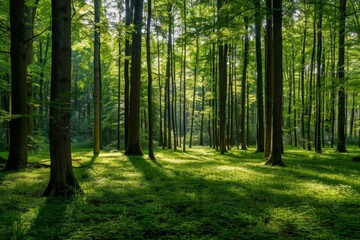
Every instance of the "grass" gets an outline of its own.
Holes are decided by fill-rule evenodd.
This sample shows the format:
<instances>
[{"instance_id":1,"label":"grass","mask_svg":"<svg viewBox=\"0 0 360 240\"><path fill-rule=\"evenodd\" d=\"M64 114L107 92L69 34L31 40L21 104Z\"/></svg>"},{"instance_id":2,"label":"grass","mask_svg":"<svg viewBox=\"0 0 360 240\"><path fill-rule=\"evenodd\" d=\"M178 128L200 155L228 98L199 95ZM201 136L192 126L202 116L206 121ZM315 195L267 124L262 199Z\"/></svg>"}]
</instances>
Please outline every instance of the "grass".
<instances>
[{"instance_id":1,"label":"grass","mask_svg":"<svg viewBox=\"0 0 360 240\"><path fill-rule=\"evenodd\" d=\"M360 239L360 163L351 161L352 157L360 154L360 150L355 148L350 149L350 153L338 154L331 149L322 154L287 148L283 158L287 166L283 168L263 166L262 154L254 153L254 149L247 151L232 151L223 156L209 148L193 148L184 153L172 150L154 151L158 160L152 161L145 157L126 157L120 153L104 152L94 159L91 150L74 150L73 155L76 176L85 194L76 196L71 200L39 197L47 185L49 177L49 168L25 169L18 172L0 173L0 239ZM30 155L30 161L48 163L48 153L36 153Z\"/></svg>"}]
</instances>

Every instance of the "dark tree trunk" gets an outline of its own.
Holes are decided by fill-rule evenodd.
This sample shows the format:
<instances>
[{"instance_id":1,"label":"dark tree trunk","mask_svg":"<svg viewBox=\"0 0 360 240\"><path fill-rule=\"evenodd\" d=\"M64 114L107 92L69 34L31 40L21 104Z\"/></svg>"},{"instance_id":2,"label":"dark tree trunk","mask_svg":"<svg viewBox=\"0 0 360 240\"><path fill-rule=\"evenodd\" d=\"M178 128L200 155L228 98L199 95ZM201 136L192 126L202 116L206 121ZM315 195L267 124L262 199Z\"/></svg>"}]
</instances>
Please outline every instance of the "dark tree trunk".
<instances>
[{"instance_id":1,"label":"dark tree trunk","mask_svg":"<svg viewBox=\"0 0 360 240\"><path fill-rule=\"evenodd\" d=\"M256 51L257 76L257 81L256 79L257 87L256 91L257 107L257 121L256 128L257 132L256 143L256 152L264 152L264 110L263 101L264 103L263 96L263 71L262 67L261 32L261 26L262 22L260 0L254 0L254 4L256 8L255 17Z\"/></svg>"},{"instance_id":2,"label":"dark tree trunk","mask_svg":"<svg viewBox=\"0 0 360 240\"><path fill-rule=\"evenodd\" d=\"M78 192L80 188L74 176L72 168L71 148L70 127L70 112L71 82L71 0L58 1L54 0L52 2L52 50L51 91L50 120L50 157L51 161L50 180L48 185L43 195L46 196L71 196Z\"/></svg>"},{"instance_id":3,"label":"dark tree trunk","mask_svg":"<svg viewBox=\"0 0 360 240\"><path fill-rule=\"evenodd\" d=\"M187 51L187 35L186 37L187 31L187 19L186 21L187 9L186 0L183 1L184 9L184 44L183 65L183 99L184 97L183 104L183 148L183 152L187 151L186 150L186 71Z\"/></svg>"},{"instance_id":4,"label":"dark tree trunk","mask_svg":"<svg viewBox=\"0 0 360 240\"><path fill-rule=\"evenodd\" d=\"M164 144L163 137L162 112L162 92L161 77L161 73L160 68L161 70L160 62L158 59L157 69L159 92L159 144L164 150L165 145ZM160 58L160 45L158 28L156 28L157 42L157 56L159 60Z\"/></svg>"},{"instance_id":5,"label":"dark tree trunk","mask_svg":"<svg viewBox=\"0 0 360 240\"><path fill-rule=\"evenodd\" d=\"M201 119L200 134L200 138L199 145L203 146L204 144L204 133L203 135L204 129L204 119L205 103L205 89L204 82L204 78L203 76L202 83L202 88L201 86L202 91L202 95L201 112Z\"/></svg>"},{"instance_id":6,"label":"dark tree trunk","mask_svg":"<svg viewBox=\"0 0 360 240\"><path fill-rule=\"evenodd\" d=\"M100 122L101 117L100 114L100 59L100 28L99 24L100 18L100 0L95 0L94 2L95 20L94 43L94 147L93 152L95 155L99 154L100 150L100 133L101 135Z\"/></svg>"},{"instance_id":7,"label":"dark tree trunk","mask_svg":"<svg viewBox=\"0 0 360 240\"><path fill-rule=\"evenodd\" d=\"M273 166L284 166L282 159L282 104L283 91L282 54L282 0L273 0L273 44L273 56L276 60L273 65L274 73L274 90L273 99L273 103L272 138L271 151L266 164Z\"/></svg>"},{"instance_id":8,"label":"dark tree trunk","mask_svg":"<svg viewBox=\"0 0 360 240\"><path fill-rule=\"evenodd\" d=\"M322 58L322 4L319 4L318 7L319 14L318 18L317 29L317 70L316 91L316 114L315 135L315 150L318 154L322 152L321 137L321 111L322 113L321 106L321 90L322 72L321 70L323 66L322 65L321 56Z\"/></svg>"},{"instance_id":9,"label":"dark tree trunk","mask_svg":"<svg viewBox=\"0 0 360 240\"><path fill-rule=\"evenodd\" d=\"M130 82L130 78L129 74L130 62L131 53L130 34L126 34L125 45L125 50L124 71L124 106L125 104L124 111L124 128L125 144L125 148L126 150L128 146L129 130L129 104ZM126 28L130 28L130 25L132 21L132 15L133 10L132 5L133 0L125 0L126 22Z\"/></svg>"},{"instance_id":10,"label":"dark tree trunk","mask_svg":"<svg viewBox=\"0 0 360 240\"><path fill-rule=\"evenodd\" d=\"M172 4L168 2L168 46L167 53L166 74L166 78L165 91L166 101L165 99L167 118L167 148L170 149L172 148L171 132L172 128L171 109L171 98L170 96L171 92L171 88L170 84L171 80L171 66L172 46Z\"/></svg>"},{"instance_id":11,"label":"dark tree trunk","mask_svg":"<svg viewBox=\"0 0 360 240\"><path fill-rule=\"evenodd\" d=\"M117 138L117 149L120 150L121 146L120 147L121 140L120 127L120 123L121 105L121 42L119 38L118 47L119 54L118 57L118 80L117 99ZM120 33L119 36L120 38Z\"/></svg>"},{"instance_id":12,"label":"dark tree trunk","mask_svg":"<svg viewBox=\"0 0 360 240\"><path fill-rule=\"evenodd\" d=\"M189 148L193 147L192 146L193 128L195 116L196 91L197 79L197 71L199 51L199 39L197 35L196 42L196 53L194 71L194 79L193 94L192 109L191 120L190 133Z\"/></svg>"},{"instance_id":13,"label":"dark tree trunk","mask_svg":"<svg viewBox=\"0 0 360 240\"><path fill-rule=\"evenodd\" d=\"M272 5L272 0L266 0L266 36L265 41L266 39L265 45L266 57L265 55L266 63L266 73L265 96L265 124L264 147L264 155L267 159L270 154L271 149L272 121L272 115L273 109L272 111L273 103L272 105L273 85L273 31L272 10L273 12Z\"/></svg>"},{"instance_id":14,"label":"dark tree trunk","mask_svg":"<svg viewBox=\"0 0 360 240\"><path fill-rule=\"evenodd\" d=\"M305 88L305 56L306 45L307 27L307 14L305 14L305 20L303 36L302 50L301 59L301 144L303 149L305 149L305 142L306 144L305 135ZM304 3L304 7L306 6Z\"/></svg>"},{"instance_id":15,"label":"dark tree trunk","mask_svg":"<svg viewBox=\"0 0 360 240\"><path fill-rule=\"evenodd\" d=\"M346 0L340 0L340 4L339 35L339 40L338 73L339 84L338 103L338 132L337 147L337 151L341 153L346 152L345 131L346 120L345 117L345 90L344 86L345 76L345 32L346 10Z\"/></svg>"},{"instance_id":16,"label":"dark tree trunk","mask_svg":"<svg viewBox=\"0 0 360 240\"><path fill-rule=\"evenodd\" d=\"M140 93L141 85L140 87L141 79L141 38L142 20L143 4L143 0L135 0L135 5L134 22L135 30L132 36L132 53L131 76L130 103L130 112L129 119L132 119L129 123L129 132L127 149L124 155L143 155L141 148L140 141Z\"/></svg>"},{"instance_id":17,"label":"dark tree trunk","mask_svg":"<svg viewBox=\"0 0 360 240\"><path fill-rule=\"evenodd\" d=\"M310 152L311 148L311 124L312 110L313 98L313 74L315 57L316 47L316 23L315 18L316 16L315 11L316 13L316 9L314 6L314 14L313 33L313 46L311 58L310 69L310 75L309 92L308 111L307 133L307 148Z\"/></svg>"},{"instance_id":18,"label":"dark tree trunk","mask_svg":"<svg viewBox=\"0 0 360 240\"><path fill-rule=\"evenodd\" d=\"M246 120L246 88L247 72L247 68L249 60L249 41L248 24L249 20L248 17L244 17L245 29L245 38L244 47L243 64L243 68L241 84L241 150L247 150L247 145L246 128L246 124L245 126Z\"/></svg>"},{"instance_id":19,"label":"dark tree trunk","mask_svg":"<svg viewBox=\"0 0 360 240\"><path fill-rule=\"evenodd\" d=\"M148 142L149 158L153 160L155 159L155 157L153 149L153 112L152 91L152 71L151 66L152 66L151 62L150 39L151 24L152 10L152 4L151 0L148 0L148 12L147 25L146 46L147 59L148 81L148 119L149 123L148 134L149 137Z\"/></svg>"},{"instance_id":20,"label":"dark tree trunk","mask_svg":"<svg viewBox=\"0 0 360 240\"><path fill-rule=\"evenodd\" d=\"M20 168L25 167L28 161L27 150L27 74L26 61L25 38L25 16L24 12L25 6L24 0L10 0L10 16L11 38L11 93L12 97L11 112L13 116L10 122L10 143L8 160L5 167L6 170L16 170Z\"/></svg>"}]
</instances>

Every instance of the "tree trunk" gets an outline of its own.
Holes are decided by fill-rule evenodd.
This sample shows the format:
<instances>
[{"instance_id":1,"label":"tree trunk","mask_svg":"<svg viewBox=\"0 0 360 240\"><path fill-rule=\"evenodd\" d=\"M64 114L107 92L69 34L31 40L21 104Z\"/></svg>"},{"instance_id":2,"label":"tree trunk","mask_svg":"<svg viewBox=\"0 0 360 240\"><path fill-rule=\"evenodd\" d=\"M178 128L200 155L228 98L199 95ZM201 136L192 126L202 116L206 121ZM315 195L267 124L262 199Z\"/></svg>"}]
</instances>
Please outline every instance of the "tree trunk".
<instances>
[{"instance_id":1,"label":"tree trunk","mask_svg":"<svg viewBox=\"0 0 360 240\"><path fill-rule=\"evenodd\" d=\"M50 118L50 157L51 161L50 180L48 185L43 195L46 196L71 196L78 192L80 188L74 176L72 168L71 148L70 127L70 112L71 82L71 0L58 1L54 0L52 2L52 50L51 91Z\"/></svg>"},{"instance_id":2,"label":"tree trunk","mask_svg":"<svg viewBox=\"0 0 360 240\"><path fill-rule=\"evenodd\" d=\"M271 151L266 164L273 166L284 166L282 159L282 108L283 86L282 63L282 0L273 0L273 56L276 61L274 61L273 68L274 77L273 79L274 83L273 102L272 138Z\"/></svg>"},{"instance_id":3,"label":"tree trunk","mask_svg":"<svg viewBox=\"0 0 360 240\"><path fill-rule=\"evenodd\" d=\"M11 38L11 93L12 99L11 108L12 118L10 122L10 139L9 156L5 168L7 170L16 170L20 168L25 167L28 161L27 150L27 73L26 62L25 39L25 26L24 11L25 5L24 0L10 0L10 16Z\"/></svg>"},{"instance_id":4,"label":"tree trunk","mask_svg":"<svg viewBox=\"0 0 360 240\"><path fill-rule=\"evenodd\" d=\"M272 0L266 0L266 36L265 41L266 39L265 45L266 57L265 55L266 63L266 73L265 96L265 133L264 140L265 138L264 147L264 155L267 159L270 154L271 149L272 133L272 115L273 109L272 111L273 103L272 105L273 83L273 62L274 64L273 57L273 29L272 10L273 12Z\"/></svg>"},{"instance_id":5,"label":"tree trunk","mask_svg":"<svg viewBox=\"0 0 360 240\"><path fill-rule=\"evenodd\" d=\"M202 146L204 145L204 133L203 135L204 129L204 123L205 101L205 95L204 76L202 79L202 96L201 113L201 118L200 135L200 140L199 145Z\"/></svg>"},{"instance_id":6,"label":"tree trunk","mask_svg":"<svg viewBox=\"0 0 360 240\"><path fill-rule=\"evenodd\" d=\"M313 99L312 101L313 95L313 77L314 63L316 48L316 24L315 19L316 15L314 12L314 16L313 31L313 46L311 59L310 68L310 75L309 92L308 111L307 133L307 148L310 152L311 148L311 123L312 109ZM315 8L314 6L314 11L315 13Z\"/></svg>"},{"instance_id":7,"label":"tree trunk","mask_svg":"<svg viewBox=\"0 0 360 240\"><path fill-rule=\"evenodd\" d=\"M183 152L187 151L186 150L186 71L187 51L187 19L186 21L187 9L186 0L183 1L184 13L184 40L184 44L183 65L183 99L184 97L183 102Z\"/></svg>"},{"instance_id":8,"label":"tree trunk","mask_svg":"<svg viewBox=\"0 0 360 240\"><path fill-rule=\"evenodd\" d=\"M345 117L345 89L344 85L345 79L345 34L346 9L346 0L340 0L340 8L339 31L339 40L338 73L339 84L338 103L338 131L337 148L337 152L341 153L346 152L345 131L346 120Z\"/></svg>"},{"instance_id":9,"label":"tree trunk","mask_svg":"<svg viewBox=\"0 0 360 240\"><path fill-rule=\"evenodd\" d=\"M95 0L94 2L95 20L94 43L94 147L93 151L95 155L99 154L100 150L100 130L101 132L100 125L100 118L101 120L100 113L100 28L99 24L100 16L100 0Z\"/></svg>"},{"instance_id":10,"label":"tree trunk","mask_svg":"<svg viewBox=\"0 0 360 240\"><path fill-rule=\"evenodd\" d=\"M118 80L117 99L117 138L117 148L119 151L121 147L120 145L121 141L120 126L120 122L121 104L121 42L119 38L118 47L119 54L118 57ZM119 32L119 36L120 38L120 34Z\"/></svg>"},{"instance_id":11,"label":"tree trunk","mask_svg":"<svg viewBox=\"0 0 360 240\"><path fill-rule=\"evenodd\" d=\"M322 55L322 14L323 16L322 9L322 4L318 4L319 17L317 25L317 42L318 40L317 47L317 70L316 91L316 114L315 135L315 150L318 154L322 152L321 137L321 111L322 113L321 106L321 92L322 70L322 59L321 61Z\"/></svg>"},{"instance_id":12,"label":"tree trunk","mask_svg":"<svg viewBox=\"0 0 360 240\"><path fill-rule=\"evenodd\" d=\"M245 129L246 117L245 119L246 113L246 102L245 104L246 98L246 88L247 72L247 68L249 60L249 41L248 24L249 20L247 16L244 17L245 29L245 37L243 61L243 68L241 86L241 150L247 150L246 127Z\"/></svg>"},{"instance_id":13,"label":"tree trunk","mask_svg":"<svg viewBox=\"0 0 360 240\"><path fill-rule=\"evenodd\" d=\"M263 96L263 76L262 61L261 38L261 27L262 21L260 1L258 0L254 0L254 4L256 9L255 16L255 26L256 54L257 74L257 78L256 82L257 86L256 92L257 106L257 117L256 128L257 132L256 139L256 152L264 152L264 110L263 101L264 103Z\"/></svg>"},{"instance_id":14,"label":"tree trunk","mask_svg":"<svg viewBox=\"0 0 360 240\"><path fill-rule=\"evenodd\" d=\"M129 123L129 132L127 149L124 155L143 155L141 148L140 141L140 108L141 70L141 39L142 20L143 4L143 0L135 0L135 5L134 22L135 30L132 36L132 51L131 78L130 101L130 112L129 119L132 119Z\"/></svg>"},{"instance_id":15,"label":"tree trunk","mask_svg":"<svg viewBox=\"0 0 360 240\"><path fill-rule=\"evenodd\" d=\"M152 4L151 0L148 0L148 14L147 25L146 46L147 61L148 79L148 119L149 123L148 132L149 139L148 140L148 144L149 158L153 160L155 159L155 157L153 149L153 115L152 88L152 71L151 67L152 65L151 60L150 41L152 10Z\"/></svg>"},{"instance_id":16,"label":"tree trunk","mask_svg":"<svg viewBox=\"0 0 360 240\"><path fill-rule=\"evenodd\" d=\"M305 112L306 114L305 107L305 56L306 45L307 27L307 14L305 14L305 21L303 35L302 51L301 58L301 144L303 149L305 150L305 142L306 144L305 135ZM304 9L306 5L304 3Z\"/></svg>"},{"instance_id":17,"label":"tree trunk","mask_svg":"<svg viewBox=\"0 0 360 240\"><path fill-rule=\"evenodd\" d=\"M129 103L130 83L130 79L129 72L131 53L130 34L126 34L125 45L125 50L124 71L124 128L125 144L125 148L126 150L128 146L129 130ZM130 26L132 21L133 3L132 5L133 0L125 0L126 24L125 22L125 24L127 29L130 29Z\"/></svg>"},{"instance_id":18,"label":"tree trunk","mask_svg":"<svg viewBox=\"0 0 360 240\"><path fill-rule=\"evenodd\" d=\"M195 112L196 94L197 76L197 71L199 51L199 38L197 35L196 42L196 53L194 71L194 78L193 95L192 107L191 122L190 133L189 148L193 147L192 146L193 128L195 116Z\"/></svg>"}]
</instances>

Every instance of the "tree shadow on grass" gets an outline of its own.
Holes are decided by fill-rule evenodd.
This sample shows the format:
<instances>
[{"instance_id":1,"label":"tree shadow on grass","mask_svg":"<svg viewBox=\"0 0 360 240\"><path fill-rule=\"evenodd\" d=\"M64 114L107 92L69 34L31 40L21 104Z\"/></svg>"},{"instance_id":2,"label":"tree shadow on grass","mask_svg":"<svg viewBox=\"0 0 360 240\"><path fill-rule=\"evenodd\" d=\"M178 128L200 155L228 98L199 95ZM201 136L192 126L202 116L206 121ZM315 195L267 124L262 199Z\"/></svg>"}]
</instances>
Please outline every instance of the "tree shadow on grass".
<instances>
[{"instance_id":1,"label":"tree shadow on grass","mask_svg":"<svg viewBox=\"0 0 360 240\"><path fill-rule=\"evenodd\" d=\"M63 225L66 221L66 211L67 207L71 200L61 197L50 197L46 199L46 200L43 206L41 206L37 214L36 218L33 222L26 236L35 239L62 239L62 236L66 236L66 233L63 233L62 230Z\"/></svg>"}]
</instances>

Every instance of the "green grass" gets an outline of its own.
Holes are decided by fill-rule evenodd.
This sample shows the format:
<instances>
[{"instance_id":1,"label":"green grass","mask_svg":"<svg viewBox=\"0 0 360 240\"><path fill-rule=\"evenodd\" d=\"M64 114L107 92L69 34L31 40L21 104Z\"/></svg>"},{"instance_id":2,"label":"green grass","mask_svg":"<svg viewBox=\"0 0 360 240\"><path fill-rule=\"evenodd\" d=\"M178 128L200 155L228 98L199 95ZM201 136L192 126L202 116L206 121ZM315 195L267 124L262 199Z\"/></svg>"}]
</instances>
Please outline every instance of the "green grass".
<instances>
[{"instance_id":1,"label":"green grass","mask_svg":"<svg viewBox=\"0 0 360 240\"><path fill-rule=\"evenodd\" d=\"M0 239L360 239L360 163L351 161L352 157L360 154L360 150L355 148L350 149L350 153L338 154L331 149L322 154L287 148L283 159L287 166L283 168L263 166L262 154L253 153L254 149L247 151L232 151L223 156L208 148L193 148L184 153L172 150L156 151L157 161L152 161L145 157L127 157L119 153L103 152L95 160L91 150L73 150L75 173L84 193L69 200L39 197L47 185L49 177L49 169L24 169L18 172L0 173ZM48 163L48 153L32 153L29 161Z\"/></svg>"}]
</instances>

